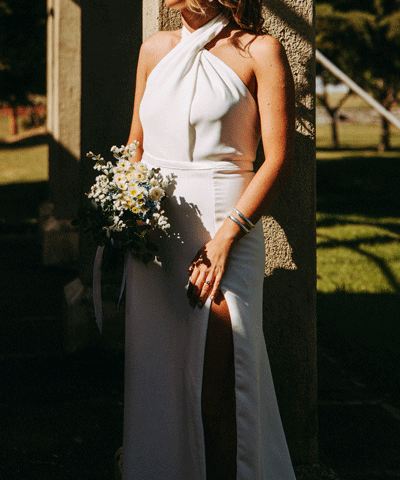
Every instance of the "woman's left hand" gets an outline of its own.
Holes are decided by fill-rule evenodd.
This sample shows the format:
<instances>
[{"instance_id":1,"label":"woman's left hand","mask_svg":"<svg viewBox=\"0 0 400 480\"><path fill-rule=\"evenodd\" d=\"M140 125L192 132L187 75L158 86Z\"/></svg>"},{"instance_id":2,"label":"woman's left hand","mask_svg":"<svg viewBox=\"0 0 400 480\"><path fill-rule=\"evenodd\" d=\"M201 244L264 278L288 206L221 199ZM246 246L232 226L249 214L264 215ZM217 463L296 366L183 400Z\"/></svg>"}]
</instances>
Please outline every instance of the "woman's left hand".
<instances>
[{"instance_id":1,"label":"woman's left hand","mask_svg":"<svg viewBox=\"0 0 400 480\"><path fill-rule=\"evenodd\" d=\"M206 244L203 248L199 250L192 262L188 272L190 276L187 294L191 306L194 308L196 305L201 308L209 297L213 300L217 295L221 281L227 267L229 255L233 243L223 241L215 238Z\"/></svg>"}]
</instances>

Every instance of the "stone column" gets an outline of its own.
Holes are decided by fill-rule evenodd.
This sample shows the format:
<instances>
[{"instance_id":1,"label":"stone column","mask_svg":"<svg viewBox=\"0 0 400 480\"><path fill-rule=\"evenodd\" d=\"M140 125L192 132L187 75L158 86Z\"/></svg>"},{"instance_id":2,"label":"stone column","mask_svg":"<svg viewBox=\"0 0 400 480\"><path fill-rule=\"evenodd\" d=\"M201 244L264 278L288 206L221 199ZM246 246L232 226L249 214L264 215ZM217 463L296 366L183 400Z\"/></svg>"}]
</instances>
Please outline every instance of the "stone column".
<instances>
[{"instance_id":1,"label":"stone column","mask_svg":"<svg viewBox=\"0 0 400 480\"><path fill-rule=\"evenodd\" d=\"M138 0L120 0L113 2L106 0L48 0L48 128L50 139L49 173L50 177L50 203L42 208L42 227L45 263L77 265L79 276L64 288L66 309L64 321L65 350L73 351L94 342L108 347L123 345L123 309L117 311L116 306L121 275L104 278L103 287L105 332L100 340L95 326L91 294L93 260L96 249L86 236L71 231L69 221L76 216L78 206L84 202L96 174L93 168L93 161L86 158L86 152L91 151L107 156L112 145L125 143L128 139L134 99L136 65L142 37L142 3ZM71 255L71 237L74 241Z\"/></svg>"},{"instance_id":2,"label":"stone column","mask_svg":"<svg viewBox=\"0 0 400 480\"><path fill-rule=\"evenodd\" d=\"M81 42L81 9L73 0L47 0L48 21L47 36L47 125L49 136L49 202L40 208L40 219L43 247L43 259L45 264L76 264L78 255L78 236L71 227L70 220L76 216L79 192L80 126L81 66L80 46Z\"/></svg>"},{"instance_id":3,"label":"stone column","mask_svg":"<svg viewBox=\"0 0 400 480\"><path fill-rule=\"evenodd\" d=\"M48 26L47 101L48 105L47 122L47 128L51 137L49 170L50 186L50 199L55 205L55 214L58 218L69 219L76 215L79 189L80 133L81 65L81 9L74 0L48 0Z\"/></svg>"},{"instance_id":4,"label":"stone column","mask_svg":"<svg viewBox=\"0 0 400 480\"><path fill-rule=\"evenodd\" d=\"M264 283L264 310L265 334L281 413L293 461L297 463L315 463L318 455L317 434L317 381L316 358L316 259L315 226L315 100L314 0L275 0L266 2L265 14L266 24L269 33L280 40L285 47L296 83L297 128L293 177L281 192L263 221L266 244L266 275Z\"/></svg>"},{"instance_id":5,"label":"stone column","mask_svg":"<svg viewBox=\"0 0 400 480\"><path fill-rule=\"evenodd\" d=\"M310 464L317 462L317 383L316 360L316 309L315 182L315 117L314 94L315 90L314 59L314 37L315 31L313 22L314 0L267 0L264 7L265 23L269 34L279 39L286 49L295 79L297 95L297 134L293 177L281 192L263 221L266 247L266 256L264 290L264 314L265 336L282 417L292 458L295 463ZM173 30L179 27L179 14L167 9L161 0L145 0L143 7L143 39L159 30Z\"/></svg>"}]
</instances>

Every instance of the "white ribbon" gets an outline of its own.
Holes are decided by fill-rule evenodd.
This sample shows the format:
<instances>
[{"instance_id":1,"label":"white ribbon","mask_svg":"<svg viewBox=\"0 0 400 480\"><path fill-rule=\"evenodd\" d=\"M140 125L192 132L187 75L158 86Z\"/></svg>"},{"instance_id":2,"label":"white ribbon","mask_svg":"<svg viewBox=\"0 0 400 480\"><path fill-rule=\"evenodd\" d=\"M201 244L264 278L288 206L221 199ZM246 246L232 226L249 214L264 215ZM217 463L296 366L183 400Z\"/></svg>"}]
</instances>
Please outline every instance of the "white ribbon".
<instances>
[{"instance_id":1,"label":"white ribbon","mask_svg":"<svg viewBox=\"0 0 400 480\"><path fill-rule=\"evenodd\" d=\"M128 265L128 252L125 256L124 265L123 275L121 287L117 308L118 309L122 298L125 287L127 275Z\"/></svg>"},{"instance_id":2,"label":"white ribbon","mask_svg":"<svg viewBox=\"0 0 400 480\"><path fill-rule=\"evenodd\" d=\"M102 311L101 288L101 267L104 249L104 246L99 246L97 249L94 262L93 273L93 297L94 307L96 322L98 326L100 333L102 333Z\"/></svg>"},{"instance_id":3,"label":"white ribbon","mask_svg":"<svg viewBox=\"0 0 400 480\"><path fill-rule=\"evenodd\" d=\"M93 297L94 307L96 322L98 326L100 333L102 333L102 309L101 286L101 270L102 260L105 246L99 246L97 249L94 262L93 273ZM127 268L128 260L126 254L125 258L123 276L119 298L117 307L118 309L124 292L126 282L127 272Z\"/></svg>"}]
</instances>

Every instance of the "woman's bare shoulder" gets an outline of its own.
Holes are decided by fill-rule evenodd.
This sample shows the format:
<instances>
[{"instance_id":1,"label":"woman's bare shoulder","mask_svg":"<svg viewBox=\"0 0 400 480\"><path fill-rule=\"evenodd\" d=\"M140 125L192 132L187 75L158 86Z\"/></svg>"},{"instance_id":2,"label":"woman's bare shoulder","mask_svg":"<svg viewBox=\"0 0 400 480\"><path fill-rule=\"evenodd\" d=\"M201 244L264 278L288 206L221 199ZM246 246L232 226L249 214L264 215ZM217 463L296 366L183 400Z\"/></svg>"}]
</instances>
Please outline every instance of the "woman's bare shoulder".
<instances>
[{"instance_id":1,"label":"woman's bare shoulder","mask_svg":"<svg viewBox=\"0 0 400 480\"><path fill-rule=\"evenodd\" d=\"M142 44L140 54L140 62L144 67L147 77L153 69L162 59L166 55L178 44L181 38L181 34L180 31L160 31L147 38Z\"/></svg>"},{"instance_id":2,"label":"woman's bare shoulder","mask_svg":"<svg viewBox=\"0 0 400 480\"><path fill-rule=\"evenodd\" d=\"M177 45L181 39L181 35L180 31L159 31L148 38L144 41L141 47L141 54L145 61L150 64L157 63Z\"/></svg>"},{"instance_id":3,"label":"woman's bare shoulder","mask_svg":"<svg viewBox=\"0 0 400 480\"><path fill-rule=\"evenodd\" d=\"M278 64L287 63L287 58L285 50L280 41L268 34L261 35L249 35L252 37L249 43L249 52L256 66L259 66L265 68L267 65L271 67Z\"/></svg>"}]
</instances>

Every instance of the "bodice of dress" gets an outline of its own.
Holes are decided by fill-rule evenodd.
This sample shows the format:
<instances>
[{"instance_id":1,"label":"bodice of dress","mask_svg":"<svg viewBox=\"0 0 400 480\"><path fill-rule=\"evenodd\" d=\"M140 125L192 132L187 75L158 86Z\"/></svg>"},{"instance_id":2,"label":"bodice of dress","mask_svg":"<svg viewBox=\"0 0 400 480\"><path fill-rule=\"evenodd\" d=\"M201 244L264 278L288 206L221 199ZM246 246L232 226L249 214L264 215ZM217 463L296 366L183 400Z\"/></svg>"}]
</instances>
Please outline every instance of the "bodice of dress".
<instances>
[{"instance_id":1,"label":"bodice of dress","mask_svg":"<svg viewBox=\"0 0 400 480\"><path fill-rule=\"evenodd\" d=\"M168 53L156 66L149 75L140 108L140 117L144 134L144 150L147 155L155 159L185 162L220 161L249 162L249 170L255 158L259 137L257 128L258 114L256 103L249 90L237 74L220 59L204 48L229 22L223 15L218 15L208 23L191 33L183 26L181 42Z\"/></svg>"}]
</instances>

